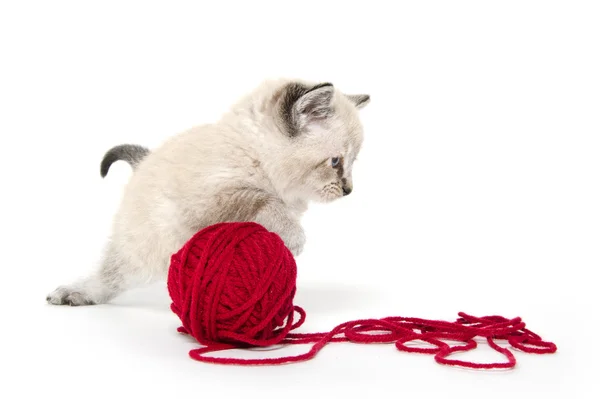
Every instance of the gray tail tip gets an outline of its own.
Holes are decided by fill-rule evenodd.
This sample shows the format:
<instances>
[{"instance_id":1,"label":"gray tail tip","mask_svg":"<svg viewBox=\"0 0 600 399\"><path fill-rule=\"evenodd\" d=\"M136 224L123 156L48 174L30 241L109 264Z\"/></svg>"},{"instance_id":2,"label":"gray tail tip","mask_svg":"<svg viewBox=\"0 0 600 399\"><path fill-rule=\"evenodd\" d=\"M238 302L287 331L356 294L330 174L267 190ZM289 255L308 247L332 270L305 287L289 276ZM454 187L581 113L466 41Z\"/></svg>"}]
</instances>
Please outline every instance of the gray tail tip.
<instances>
[{"instance_id":1,"label":"gray tail tip","mask_svg":"<svg viewBox=\"0 0 600 399\"><path fill-rule=\"evenodd\" d=\"M139 145L131 144L122 144L112 148L106 152L101 162L100 169L100 174L102 178L106 177L112 164L117 161L126 161L133 168L135 168L141 160L145 158L150 152L147 148Z\"/></svg>"}]
</instances>

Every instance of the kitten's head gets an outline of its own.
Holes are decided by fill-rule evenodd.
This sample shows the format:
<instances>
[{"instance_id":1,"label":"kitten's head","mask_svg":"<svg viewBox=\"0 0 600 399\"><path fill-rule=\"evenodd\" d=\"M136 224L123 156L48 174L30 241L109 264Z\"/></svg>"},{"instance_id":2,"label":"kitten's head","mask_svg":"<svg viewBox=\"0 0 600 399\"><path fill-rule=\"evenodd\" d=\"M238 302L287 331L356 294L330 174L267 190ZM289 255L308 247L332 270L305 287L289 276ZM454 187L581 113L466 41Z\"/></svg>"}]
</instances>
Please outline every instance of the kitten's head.
<instances>
[{"instance_id":1,"label":"kitten's head","mask_svg":"<svg viewBox=\"0 0 600 399\"><path fill-rule=\"evenodd\" d=\"M341 92L329 83L311 84L292 82L284 85L273 97L274 116L280 133L284 135L286 143L280 154L276 154L281 171L278 178L286 181L286 190L303 199L321 202L329 202L351 193L353 189L352 168L363 142L363 130L358 111L370 102L370 95L349 95Z\"/></svg>"}]
</instances>

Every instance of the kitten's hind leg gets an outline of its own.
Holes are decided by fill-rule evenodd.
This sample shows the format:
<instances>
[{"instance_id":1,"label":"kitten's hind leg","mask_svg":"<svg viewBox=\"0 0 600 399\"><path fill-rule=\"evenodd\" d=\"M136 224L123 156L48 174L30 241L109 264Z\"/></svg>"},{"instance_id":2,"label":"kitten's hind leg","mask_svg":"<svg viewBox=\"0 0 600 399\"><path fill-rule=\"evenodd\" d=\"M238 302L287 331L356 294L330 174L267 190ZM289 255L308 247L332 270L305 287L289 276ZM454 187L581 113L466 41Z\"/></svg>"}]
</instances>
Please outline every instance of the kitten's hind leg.
<instances>
[{"instance_id":1,"label":"kitten's hind leg","mask_svg":"<svg viewBox=\"0 0 600 399\"><path fill-rule=\"evenodd\" d=\"M127 276L127 266L119 256L110 247L106 253L99 269L93 274L85 278L79 280L69 285L60 286L48 295L46 299L48 303L55 305L64 305L77 306L103 304L109 301L128 288L126 282Z\"/></svg>"},{"instance_id":2,"label":"kitten's hind leg","mask_svg":"<svg viewBox=\"0 0 600 399\"><path fill-rule=\"evenodd\" d=\"M66 305L75 306L94 305L107 302L120 292L112 289L111 286L102 281L100 274L96 274L69 285L60 286L48 295L46 299L48 303L55 305Z\"/></svg>"}]
</instances>

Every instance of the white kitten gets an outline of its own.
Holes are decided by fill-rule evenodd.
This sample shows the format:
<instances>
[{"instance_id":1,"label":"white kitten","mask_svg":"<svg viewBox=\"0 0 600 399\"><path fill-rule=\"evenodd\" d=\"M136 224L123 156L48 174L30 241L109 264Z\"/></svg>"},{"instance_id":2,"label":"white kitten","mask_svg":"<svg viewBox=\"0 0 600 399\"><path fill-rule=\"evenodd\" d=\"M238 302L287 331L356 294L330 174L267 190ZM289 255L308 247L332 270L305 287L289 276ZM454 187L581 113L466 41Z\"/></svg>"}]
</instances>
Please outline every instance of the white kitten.
<instances>
[{"instance_id":1,"label":"white kitten","mask_svg":"<svg viewBox=\"0 0 600 399\"><path fill-rule=\"evenodd\" d=\"M70 285L60 287L46 297L50 304L84 305L105 303L125 290L166 278L171 255L178 250L199 230L212 224L229 221L254 221L279 234L294 256L301 253L306 238L299 221L310 201L329 202L352 192L352 165L362 145L363 133L357 112L370 101L369 95L345 95L328 83L317 84L288 80L266 81L235 105L217 123L193 128L169 139L154 152L137 145L121 145L108 150L101 164L101 176L105 177L112 163L123 159L131 164L133 172L114 220L113 230L100 266L94 274Z\"/></svg>"}]
</instances>

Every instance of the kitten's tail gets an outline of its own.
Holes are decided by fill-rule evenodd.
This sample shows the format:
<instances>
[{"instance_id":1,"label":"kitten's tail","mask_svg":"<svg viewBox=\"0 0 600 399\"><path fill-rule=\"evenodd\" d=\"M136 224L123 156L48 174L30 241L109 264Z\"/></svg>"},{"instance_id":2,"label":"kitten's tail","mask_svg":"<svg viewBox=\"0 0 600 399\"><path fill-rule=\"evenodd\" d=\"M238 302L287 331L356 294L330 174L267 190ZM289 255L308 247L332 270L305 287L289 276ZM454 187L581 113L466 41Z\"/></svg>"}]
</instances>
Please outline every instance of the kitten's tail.
<instances>
[{"instance_id":1,"label":"kitten's tail","mask_svg":"<svg viewBox=\"0 0 600 399\"><path fill-rule=\"evenodd\" d=\"M150 150L142 146L133 144L123 144L114 147L107 151L102 160L101 165L101 176L104 178L107 174L112 164L117 161L122 160L130 164L133 169L138 165L140 161L148 155Z\"/></svg>"}]
</instances>

